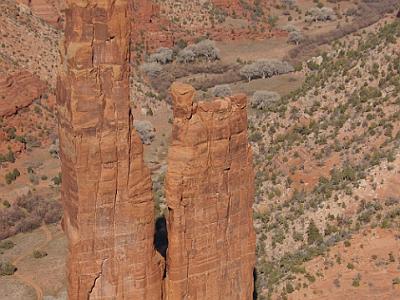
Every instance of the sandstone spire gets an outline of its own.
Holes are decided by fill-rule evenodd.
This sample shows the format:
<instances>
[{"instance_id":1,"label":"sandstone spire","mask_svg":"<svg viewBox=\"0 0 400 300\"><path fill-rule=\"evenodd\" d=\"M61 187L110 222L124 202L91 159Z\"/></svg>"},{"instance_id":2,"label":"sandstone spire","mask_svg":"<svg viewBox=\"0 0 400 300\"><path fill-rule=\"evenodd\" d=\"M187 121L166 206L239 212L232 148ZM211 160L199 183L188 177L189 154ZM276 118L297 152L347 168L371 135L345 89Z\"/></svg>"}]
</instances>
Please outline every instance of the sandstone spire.
<instances>
[{"instance_id":1,"label":"sandstone spire","mask_svg":"<svg viewBox=\"0 0 400 300\"><path fill-rule=\"evenodd\" d=\"M85 299L116 299L161 300L161 261L153 248L154 224L154 210L149 172L144 165L142 155L143 149L141 141L132 127L132 117L129 106L129 41L130 37L129 10L129 0L69 0L67 4L65 38L62 50L63 63L58 82L58 99L59 127L63 182L61 191L65 212L63 225L69 240L68 277L69 283L68 292L70 300Z\"/></svg>"},{"instance_id":2,"label":"sandstone spire","mask_svg":"<svg viewBox=\"0 0 400 300\"><path fill-rule=\"evenodd\" d=\"M188 85L177 83L172 86L174 113L174 119L172 143L169 150L168 169L166 180L166 192L168 208L168 234L169 246L167 256L166 300L192 299L205 300L253 300L253 271L255 263L255 235L252 219L252 210L254 186L254 176L252 162L252 152L248 143L246 97L241 95L209 102L194 103L194 89Z\"/></svg>"}]
</instances>

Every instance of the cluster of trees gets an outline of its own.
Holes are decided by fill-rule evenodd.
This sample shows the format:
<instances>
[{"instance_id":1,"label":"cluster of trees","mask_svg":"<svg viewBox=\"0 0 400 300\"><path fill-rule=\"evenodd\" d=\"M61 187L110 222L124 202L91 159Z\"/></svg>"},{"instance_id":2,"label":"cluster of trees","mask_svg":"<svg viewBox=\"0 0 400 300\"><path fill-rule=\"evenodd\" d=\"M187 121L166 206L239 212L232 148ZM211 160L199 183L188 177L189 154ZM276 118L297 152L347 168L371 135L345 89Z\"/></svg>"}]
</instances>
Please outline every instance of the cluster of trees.
<instances>
[{"instance_id":1,"label":"cluster of trees","mask_svg":"<svg viewBox=\"0 0 400 300\"><path fill-rule=\"evenodd\" d=\"M319 7L316 7L312 8L306 13L307 17L306 16L306 21L310 22L325 21L333 21L337 19L337 18L336 14L332 8L327 7L317 8Z\"/></svg>"},{"instance_id":2,"label":"cluster of trees","mask_svg":"<svg viewBox=\"0 0 400 300\"><path fill-rule=\"evenodd\" d=\"M264 78L271 77L277 75L289 73L294 71L294 68L287 62L273 59L269 60L265 59L263 60L259 60L247 65L243 66L240 71L240 75L245 78L250 82L252 79L261 78L266 79Z\"/></svg>"},{"instance_id":3,"label":"cluster of trees","mask_svg":"<svg viewBox=\"0 0 400 300\"><path fill-rule=\"evenodd\" d=\"M177 61L183 63L193 62L193 61L202 59L208 61L208 62L213 61L220 59L220 50L216 46L214 41L208 40L203 40L196 44L190 45L180 51L177 56Z\"/></svg>"},{"instance_id":4,"label":"cluster of trees","mask_svg":"<svg viewBox=\"0 0 400 300\"><path fill-rule=\"evenodd\" d=\"M220 50L216 47L215 42L207 39L194 44L188 46L179 51L175 51L171 49L162 47L152 54L147 58L146 63L142 64L140 68L143 73L150 77L157 77L161 73L162 69L162 65L166 64L171 63L175 60L179 63L183 63L185 64L203 60L209 62L214 61L220 59Z\"/></svg>"},{"instance_id":5,"label":"cluster of trees","mask_svg":"<svg viewBox=\"0 0 400 300\"><path fill-rule=\"evenodd\" d=\"M149 63L153 63L166 64L172 62L174 54L172 49L161 47L156 52L152 54L148 57L148 61Z\"/></svg>"},{"instance_id":6,"label":"cluster of trees","mask_svg":"<svg viewBox=\"0 0 400 300\"><path fill-rule=\"evenodd\" d=\"M4 209L0 209L0 240L7 238L17 233L30 231L39 227L43 222L47 224L57 223L61 219L63 211L60 203L56 201L48 200L30 193L28 195L18 198L16 202Z\"/></svg>"}]
</instances>

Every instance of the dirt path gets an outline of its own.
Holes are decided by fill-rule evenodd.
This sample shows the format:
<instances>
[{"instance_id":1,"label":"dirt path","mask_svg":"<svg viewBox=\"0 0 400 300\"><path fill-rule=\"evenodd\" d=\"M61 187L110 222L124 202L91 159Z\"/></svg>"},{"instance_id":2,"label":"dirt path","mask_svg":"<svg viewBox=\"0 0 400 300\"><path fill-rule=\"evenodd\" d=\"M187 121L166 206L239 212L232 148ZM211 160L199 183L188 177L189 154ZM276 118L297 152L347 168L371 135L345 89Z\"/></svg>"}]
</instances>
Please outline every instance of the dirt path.
<instances>
[{"instance_id":1,"label":"dirt path","mask_svg":"<svg viewBox=\"0 0 400 300\"><path fill-rule=\"evenodd\" d=\"M39 250L41 250L47 246L48 244L53 238L52 234L48 228L47 225L44 224L41 228L46 236L46 240L42 243L36 245L30 249L14 259L13 264L14 265L19 269L17 264L27 257L32 254L32 249ZM36 294L37 300L42 300L43 298L43 291L41 287L34 282L34 281L29 275L21 273L17 270L17 271L14 276L24 284L31 287L35 290Z\"/></svg>"}]
</instances>

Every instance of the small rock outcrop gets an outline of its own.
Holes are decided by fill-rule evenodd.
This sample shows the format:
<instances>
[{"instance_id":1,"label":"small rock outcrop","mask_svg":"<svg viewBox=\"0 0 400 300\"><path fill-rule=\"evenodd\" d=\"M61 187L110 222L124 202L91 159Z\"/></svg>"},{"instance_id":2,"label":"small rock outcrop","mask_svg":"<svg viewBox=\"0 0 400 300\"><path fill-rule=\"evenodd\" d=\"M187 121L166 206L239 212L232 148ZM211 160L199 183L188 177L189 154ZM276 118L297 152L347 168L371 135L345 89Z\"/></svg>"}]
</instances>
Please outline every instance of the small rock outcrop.
<instances>
[{"instance_id":1,"label":"small rock outcrop","mask_svg":"<svg viewBox=\"0 0 400 300\"><path fill-rule=\"evenodd\" d=\"M174 83L172 89L174 116L172 142L169 150L168 169L166 180L166 194L168 209L167 221L168 227L167 275L165 281L165 299L172 300L189 299L230 300L234 299L247 300L253 299L253 272L255 264L255 234L252 218L252 207L254 196L254 172L252 162L252 151L248 142L247 127L247 99L244 94L215 100L211 102L194 102L194 89L189 85Z\"/></svg>"},{"instance_id":2,"label":"small rock outcrop","mask_svg":"<svg viewBox=\"0 0 400 300\"><path fill-rule=\"evenodd\" d=\"M132 115L130 110L129 85L130 0L94 0L90 1L70 0L66 12L65 39L61 50L63 62L57 86L57 97L59 120L60 154L62 165L62 182L61 195L64 208L63 226L69 240L68 271L68 296L70 300L123 299L160 300L162 296L162 283L163 261L154 248L154 210L150 174L143 161L143 146L140 138L133 128Z\"/></svg>"},{"instance_id":3,"label":"small rock outcrop","mask_svg":"<svg viewBox=\"0 0 400 300\"><path fill-rule=\"evenodd\" d=\"M0 73L0 117L7 117L13 115L20 109L31 105L34 100L40 98L42 94L46 89L46 85L37 76L25 71L20 71L9 74Z\"/></svg>"},{"instance_id":4,"label":"small rock outcrop","mask_svg":"<svg viewBox=\"0 0 400 300\"><path fill-rule=\"evenodd\" d=\"M65 5L66 0L18 0L16 1L27 6L31 9L32 13L42 19L46 22L58 28L62 28L62 10Z\"/></svg>"}]
</instances>

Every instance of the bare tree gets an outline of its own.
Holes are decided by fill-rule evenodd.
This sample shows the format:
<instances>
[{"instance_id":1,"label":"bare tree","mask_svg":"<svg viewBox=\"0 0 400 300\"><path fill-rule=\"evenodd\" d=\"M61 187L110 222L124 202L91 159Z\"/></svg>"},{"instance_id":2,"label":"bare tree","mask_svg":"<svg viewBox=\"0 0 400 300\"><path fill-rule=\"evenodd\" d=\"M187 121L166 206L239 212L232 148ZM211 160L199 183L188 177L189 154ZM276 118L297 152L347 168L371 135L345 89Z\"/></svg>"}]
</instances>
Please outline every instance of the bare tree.
<instances>
[{"instance_id":1,"label":"bare tree","mask_svg":"<svg viewBox=\"0 0 400 300\"><path fill-rule=\"evenodd\" d=\"M232 91L229 85L225 84L221 85L219 85L215 86L212 90L212 93L214 97L226 97L232 95Z\"/></svg>"},{"instance_id":2,"label":"bare tree","mask_svg":"<svg viewBox=\"0 0 400 300\"><path fill-rule=\"evenodd\" d=\"M304 37L302 33L298 31L293 31L289 33L288 38L288 43L293 43L297 45L303 41L304 39Z\"/></svg>"},{"instance_id":3,"label":"bare tree","mask_svg":"<svg viewBox=\"0 0 400 300\"><path fill-rule=\"evenodd\" d=\"M268 91L256 91L253 95L250 101L251 107L260 110L268 110L272 108L274 106L279 103L280 97L279 93Z\"/></svg>"},{"instance_id":4,"label":"bare tree","mask_svg":"<svg viewBox=\"0 0 400 300\"><path fill-rule=\"evenodd\" d=\"M145 63L140 66L140 70L148 76L151 77L155 77L160 74L162 70L162 66L158 63L154 62L150 63Z\"/></svg>"},{"instance_id":5,"label":"bare tree","mask_svg":"<svg viewBox=\"0 0 400 300\"><path fill-rule=\"evenodd\" d=\"M186 48L179 51L179 52L177 56L177 61L181 63L189 63L194 61L196 57L195 53L191 50Z\"/></svg>"},{"instance_id":6,"label":"bare tree","mask_svg":"<svg viewBox=\"0 0 400 300\"><path fill-rule=\"evenodd\" d=\"M256 65L252 64L248 65L246 65L241 68L240 73L241 76L246 78L248 81L249 82L254 78L258 77L259 72L258 71Z\"/></svg>"},{"instance_id":7,"label":"bare tree","mask_svg":"<svg viewBox=\"0 0 400 300\"><path fill-rule=\"evenodd\" d=\"M152 63L153 62L159 63L161 64L165 64L169 63L173 61L173 51L172 49L161 47L163 48L160 48L154 53L149 56L148 62Z\"/></svg>"}]
</instances>

